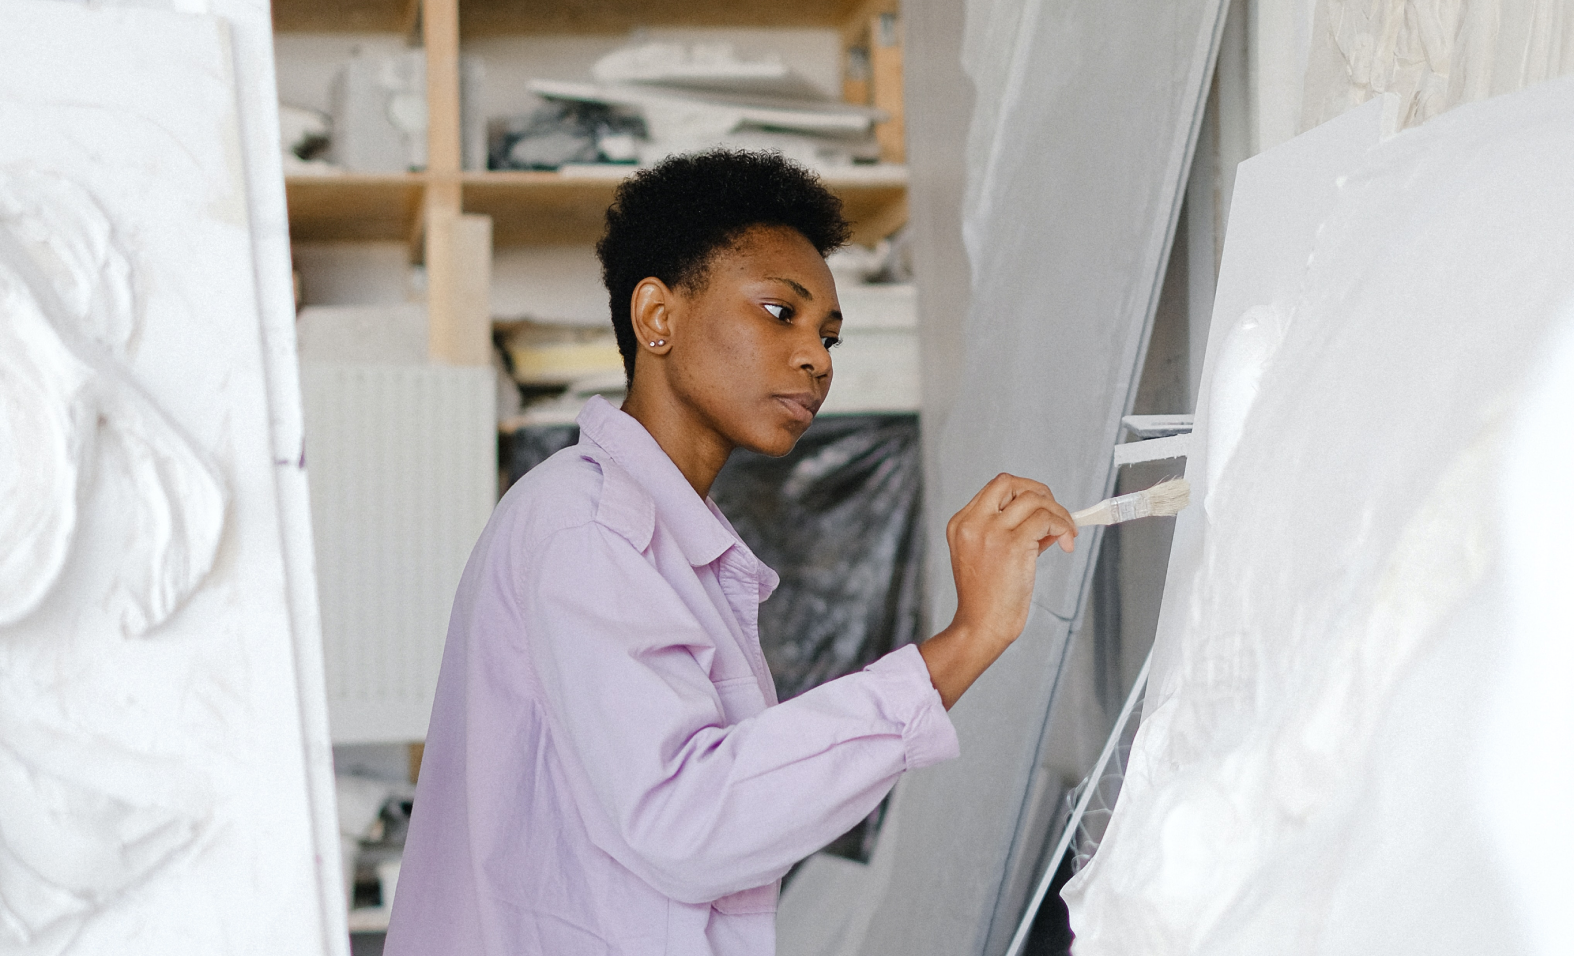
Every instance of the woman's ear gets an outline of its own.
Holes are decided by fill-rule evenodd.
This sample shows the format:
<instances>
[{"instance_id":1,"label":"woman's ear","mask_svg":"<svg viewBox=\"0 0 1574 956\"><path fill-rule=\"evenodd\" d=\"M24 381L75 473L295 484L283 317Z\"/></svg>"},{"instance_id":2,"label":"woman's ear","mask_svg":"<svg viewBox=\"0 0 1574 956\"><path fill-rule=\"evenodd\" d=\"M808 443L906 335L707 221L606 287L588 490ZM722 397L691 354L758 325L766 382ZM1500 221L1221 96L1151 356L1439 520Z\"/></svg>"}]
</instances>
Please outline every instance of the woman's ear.
<instances>
[{"instance_id":1,"label":"woman's ear","mask_svg":"<svg viewBox=\"0 0 1574 956\"><path fill-rule=\"evenodd\" d=\"M676 312L680 303L674 292L656 277L647 277L637 284L631 298L631 318L634 332L642 348L654 354L664 354L670 349Z\"/></svg>"}]
</instances>

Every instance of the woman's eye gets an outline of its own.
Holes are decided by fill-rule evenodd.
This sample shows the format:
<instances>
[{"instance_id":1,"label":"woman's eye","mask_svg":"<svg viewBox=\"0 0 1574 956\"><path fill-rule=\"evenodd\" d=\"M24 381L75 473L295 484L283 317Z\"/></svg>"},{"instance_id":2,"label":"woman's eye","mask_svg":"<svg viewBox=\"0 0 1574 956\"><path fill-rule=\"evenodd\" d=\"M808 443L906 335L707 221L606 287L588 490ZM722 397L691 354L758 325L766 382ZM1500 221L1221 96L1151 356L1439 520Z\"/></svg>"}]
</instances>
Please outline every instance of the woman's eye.
<instances>
[{"instance_id":1,"label":"woman's eye","mask_svg":"<svg viewBox=\"0 0 1574 956\"><path fill-rule=\"evenodd\" d=\"M786 319L791 317L791 309L783 305L770 303L763 306L767 311L777 319Z\"/></svg>"},{"instance_id":2,"label":"woman's eye","mask_svg":"<svg viewBox=\"0 0 1574 956\"><path fill-rule=\"evenodd\" d=\"M828 350L833 348L840 344L840 338L835 336L824 336L822 339L822 346Z\"/></svg>"}]
</instances>

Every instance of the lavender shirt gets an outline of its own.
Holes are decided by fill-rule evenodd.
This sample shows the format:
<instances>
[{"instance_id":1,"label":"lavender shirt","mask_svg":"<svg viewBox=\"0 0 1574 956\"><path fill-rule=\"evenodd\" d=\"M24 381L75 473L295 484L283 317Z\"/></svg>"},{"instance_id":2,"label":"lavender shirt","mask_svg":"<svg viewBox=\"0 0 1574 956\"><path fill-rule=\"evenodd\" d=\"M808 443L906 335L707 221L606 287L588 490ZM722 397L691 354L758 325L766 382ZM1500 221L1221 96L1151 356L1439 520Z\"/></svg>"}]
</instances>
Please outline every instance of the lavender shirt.
<instances>
[{"instance_id":1,"label":"lavender shirt","mask_svg":"<svg viewBox=\"0 0 1574 956\"><path fill-rule=\"evenodd\" d=\"M528 473L504 496L471 555L457 591L386 949L386 956L644 954L771 955L778 881L792 864L844 832L870 813L901 773L957 755L957 738L915 646L906 646L864 669L779 704L758 640L757 609L779 579L751 553L713 503L700 498L642 425L599 398L580 415L582 439Z\"/></svg>"}]
</instances>

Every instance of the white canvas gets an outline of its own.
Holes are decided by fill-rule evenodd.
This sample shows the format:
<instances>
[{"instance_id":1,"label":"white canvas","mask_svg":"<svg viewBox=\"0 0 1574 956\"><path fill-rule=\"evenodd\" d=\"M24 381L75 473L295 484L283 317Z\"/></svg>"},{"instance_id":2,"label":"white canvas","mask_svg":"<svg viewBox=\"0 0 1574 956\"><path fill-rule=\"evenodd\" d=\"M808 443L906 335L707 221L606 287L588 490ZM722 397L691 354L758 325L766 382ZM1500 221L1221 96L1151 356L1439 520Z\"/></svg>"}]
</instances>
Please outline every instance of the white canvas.
<instances>
[{"instance_id":1,"label":"white canvas","mask_svg":"<svg viewBox=\"0 0 1574 956\"><path fill-rule=\"evenodd\" d=\"M1560 592L1574 576L1560 506L1542 504L1567 467L1567 441L1537 425L1574 378L1568 338L1574 331L1574 82L1561 81L1458 110L1384 141L1383 104L1378 102L1241 165L1188 473L1197 503L1179 518L1144 716L1112 822L1095 858L1066 889L1078 954L1551 953L1567 950L1570 773L1566 752L1574 721L1561 689L1567 674L1569 613Z\"/></svg>"},{"instance_id":2,"label":"white canvas","mask_svg":"<svg viewBox=\"0 0 1574 956\"><path fill-rule=\"evenodd\" d=\"M19 953L312 953L328 948L324 900L308 779L321 704L298 690L316 662L299 658L301 584L296 501L281 511L278 467L300 468L274 453L269 398L277 338L265 356L256 236L282 239L282 221L257 223L239 117L227 24L210 16L12 0L0 14L0 313L0 501L0 552L47 558L5 567L0 623L0 948ZM255 65L256 30L240 30L248 72Z\"/></svg>"}]
</instances>

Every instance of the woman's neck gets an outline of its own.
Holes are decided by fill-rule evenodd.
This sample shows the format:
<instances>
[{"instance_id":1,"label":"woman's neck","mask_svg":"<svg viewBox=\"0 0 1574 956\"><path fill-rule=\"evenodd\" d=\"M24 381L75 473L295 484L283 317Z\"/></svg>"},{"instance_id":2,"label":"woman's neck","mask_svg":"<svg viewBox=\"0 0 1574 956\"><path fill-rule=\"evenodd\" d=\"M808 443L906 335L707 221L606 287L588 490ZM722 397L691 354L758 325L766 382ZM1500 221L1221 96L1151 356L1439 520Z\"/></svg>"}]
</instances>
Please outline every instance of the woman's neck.
<instances>
[{"instance_id":1,"label":"woman's neck","mask_svg":"<svg viewBox=\"0 0 1574 956\"><path fill-rule=\"evenodd\" d=\"M652 396L651 389L631 388L621 408L642 425L672 461L701 498L706 498L716 477L735 447L715 429L695 415L693 410L667 396Z\"/></svg>"}]
</instances>

